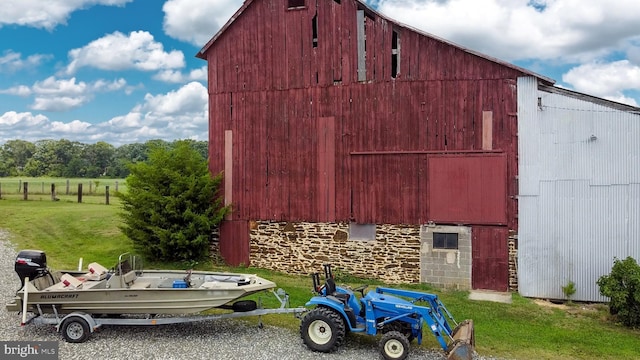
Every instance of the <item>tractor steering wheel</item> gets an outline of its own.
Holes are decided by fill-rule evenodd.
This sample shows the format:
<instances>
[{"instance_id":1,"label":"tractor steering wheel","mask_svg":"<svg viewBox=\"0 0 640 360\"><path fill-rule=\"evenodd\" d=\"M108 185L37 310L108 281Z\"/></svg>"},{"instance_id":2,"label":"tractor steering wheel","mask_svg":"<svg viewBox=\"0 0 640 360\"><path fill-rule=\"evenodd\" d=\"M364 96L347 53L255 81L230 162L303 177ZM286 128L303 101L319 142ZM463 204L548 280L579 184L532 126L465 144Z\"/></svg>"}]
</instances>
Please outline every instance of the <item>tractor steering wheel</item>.
<instances>
[{"instance_id":1,"label":"tractor steering wheel","mask_svg":"<svg viewBox=\"0 0 640 360\"><path fill-rule=\"evenodd\" d=\"M364 290L367 289L368 285L365 284L357 287L352 290L355 292L360 292L363 297L364 295Z\"/></svg>"}]
</instances>

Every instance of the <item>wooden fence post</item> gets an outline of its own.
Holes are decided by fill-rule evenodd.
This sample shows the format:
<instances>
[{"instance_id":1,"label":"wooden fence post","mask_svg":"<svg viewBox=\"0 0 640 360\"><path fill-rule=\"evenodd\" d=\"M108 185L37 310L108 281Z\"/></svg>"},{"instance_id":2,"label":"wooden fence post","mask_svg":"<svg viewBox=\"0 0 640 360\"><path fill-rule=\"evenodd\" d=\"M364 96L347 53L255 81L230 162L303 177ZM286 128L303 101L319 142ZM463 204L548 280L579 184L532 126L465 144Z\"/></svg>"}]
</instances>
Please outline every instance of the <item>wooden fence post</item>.
<instances>
[{"instance_id":1,"label":"wooden fence post","mask_svg":"<svg viewBox=\"0 0 640 360\"><path fill-rule=\"evenodd\" d=\"M92 192L92 183L93 182L89 181L89 194L93 193Z\"/></svg>"},{"instance_id":2,"label":"wooden fence post","mask_svg":"<svg viewBox=\"0 0 640 360\"><path fill-rule=\"evenodd\" d=\"M69 195L70 187L70 182L68 178L66 181L66 195Z\"/></svg>"},{"instance_id":3,"label":"wooden fence post","mask_svg":"<svg viewBox=\"0 0 640 360\"><path fill-rule=\"evenodd\" d=\"M55 189L55 185L53 182L51 185L51 199L52 201L56 201Z\"/></svg>"},{"instance_id":4,"label":"wooden fence post","mask_svg":"<svg viewBox=\"0 0 640 360\"><path fill-rule=\"evenodd\" d=\"M19 194L20 192L23 188L22 184L22 180L19 180L19 183L17 193Z\"/></svg>"},{"instance_id":5,"label":"wooden fence post","mask_svg":"<svg viewBox=\"0 0 640 360\"><path fill-rule=\"evenodd\" d=\"M1 182L0 185L0 199L2 199L2 195Z\"/></svg>"},{"instance_id":6,"label":"wooden fence post","mask_svg":"<svg viewBox=\"0 0 640 360\"><path fill-rule=\"evenodd\" d=\"M23 200L28 200L28 182L24 182L23 185Z\"/></svg>"},{"instance_id":7,"label":"wooden fence post","mask_svg":"<svg viewBox=\"0 0 640 360\"><path fill-rule=\"evenodd\" d=\"M106 205L109 205L109 187L110 189L109 185L107 185L105 186L106 200Z\"/></svg>"},{"instance_id":8,"label":"wooden fence post","mask_svg":"<svg viewBox=\"0 0 640 360\"><path fill-rule=\"evenodd\" d=\"M79 183L78 186L78 203L82 203L82 183Z\"/></svg>"},{"instance_id":9,"label":"wooden fence post","mask_svg":"<svg viewBox=\"0 0 640 360\"><path fill-rule=\"evenodd\" d=\"M119 182L117 181L115 181L115 191L118 192L118 188Z\"/></svg>"}]
</instances>

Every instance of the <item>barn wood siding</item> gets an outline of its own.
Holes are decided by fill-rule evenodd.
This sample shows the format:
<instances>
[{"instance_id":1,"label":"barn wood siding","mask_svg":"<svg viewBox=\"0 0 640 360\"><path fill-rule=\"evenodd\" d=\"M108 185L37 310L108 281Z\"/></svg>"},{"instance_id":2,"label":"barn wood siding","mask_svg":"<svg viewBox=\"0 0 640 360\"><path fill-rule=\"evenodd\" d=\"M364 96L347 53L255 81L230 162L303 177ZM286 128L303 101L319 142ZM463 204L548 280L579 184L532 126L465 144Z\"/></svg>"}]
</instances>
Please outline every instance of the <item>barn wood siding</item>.
<instances>
[{"instance_id":1,"label":"barn wood siding","mask_svg":"<svg viewBox=\"0 0 640 360\"><path fill-rule=\"evenodd\" d=\"M223 131L233 131L233 220L257 219L280 221L319 221L327 216L327 200L317 191L328 188L319 175L322 165L318 151L323 151L318 125L322 118L335 118L335 194L328 194L335 202L335 221L420 224L429 219L425 153L472 151L482 153L482 112L493 111L493 149L507 157L507 223L510 228L517 226L516 207L517 182L516 151L517 147L515 79L520 73L515 69L473 54L435 38L421 34L372 13L366 16L367 56L367 82L357 82L357 32L356 13L360 4L354 1L308 1L305 9L287 10L285 0L254 0L235 21L206 51L209 64L211 168L214 173L223 170ZM391 37L395 29L401 40L400 72L395 80L391 78ZM312 20L316 15L318 24L318 47L313 47Z\"/></svg>"}]
</instances>

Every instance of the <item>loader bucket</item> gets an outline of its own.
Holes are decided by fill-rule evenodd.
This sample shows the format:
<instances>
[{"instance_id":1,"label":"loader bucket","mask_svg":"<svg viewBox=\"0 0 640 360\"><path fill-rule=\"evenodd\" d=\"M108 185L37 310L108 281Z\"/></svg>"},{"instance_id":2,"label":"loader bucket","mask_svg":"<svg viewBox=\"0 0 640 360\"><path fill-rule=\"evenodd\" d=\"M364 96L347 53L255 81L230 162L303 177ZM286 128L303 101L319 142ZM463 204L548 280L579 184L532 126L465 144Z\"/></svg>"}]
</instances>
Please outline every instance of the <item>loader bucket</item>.
<instances>
[{"instance_id":1,"label":"loader bucket","mask_svg":"<svg viewBox=\"0 0 640 360\"><path fill-rule=\"evenodd\" d=\"M472 357L475 350L474 348L475 344L474 327L472 320L465 320L456 327L453 332L453 341L449 345L447 350L448 360L472 360Z\"/></svg>"}]
</instances>

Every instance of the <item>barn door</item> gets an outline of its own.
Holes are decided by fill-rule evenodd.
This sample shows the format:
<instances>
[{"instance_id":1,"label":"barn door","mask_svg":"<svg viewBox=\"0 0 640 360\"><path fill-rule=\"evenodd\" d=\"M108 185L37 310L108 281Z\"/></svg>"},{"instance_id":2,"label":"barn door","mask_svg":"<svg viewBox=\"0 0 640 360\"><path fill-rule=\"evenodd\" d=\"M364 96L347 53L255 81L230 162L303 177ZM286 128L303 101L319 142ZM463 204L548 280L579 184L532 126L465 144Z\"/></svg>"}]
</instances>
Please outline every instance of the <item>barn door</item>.
<instances>
[{"instance_id":1,"label":"barn door","mask_svg":"<svg viewBox=\"0 0 640 360\"><path fill-rule=\"evenodd\" d=\"M508 230L504 227L492 227L474 226L472 230L472 288L499 291L508 291Z\"/></svg>"},{"instance_id":2,"label":"barn door","mask_svg":"<svg viewBox=\"0 0 640 360\"><path fill-rule=\"evenodd\" d=\"M248 266L250 257L250 239L249 226L247 221L230 221L222 221L220 225L220 240L219 244L220 248L220 254L228 265L237 266L241 265Z\"/></svg>"}]
</instances>

